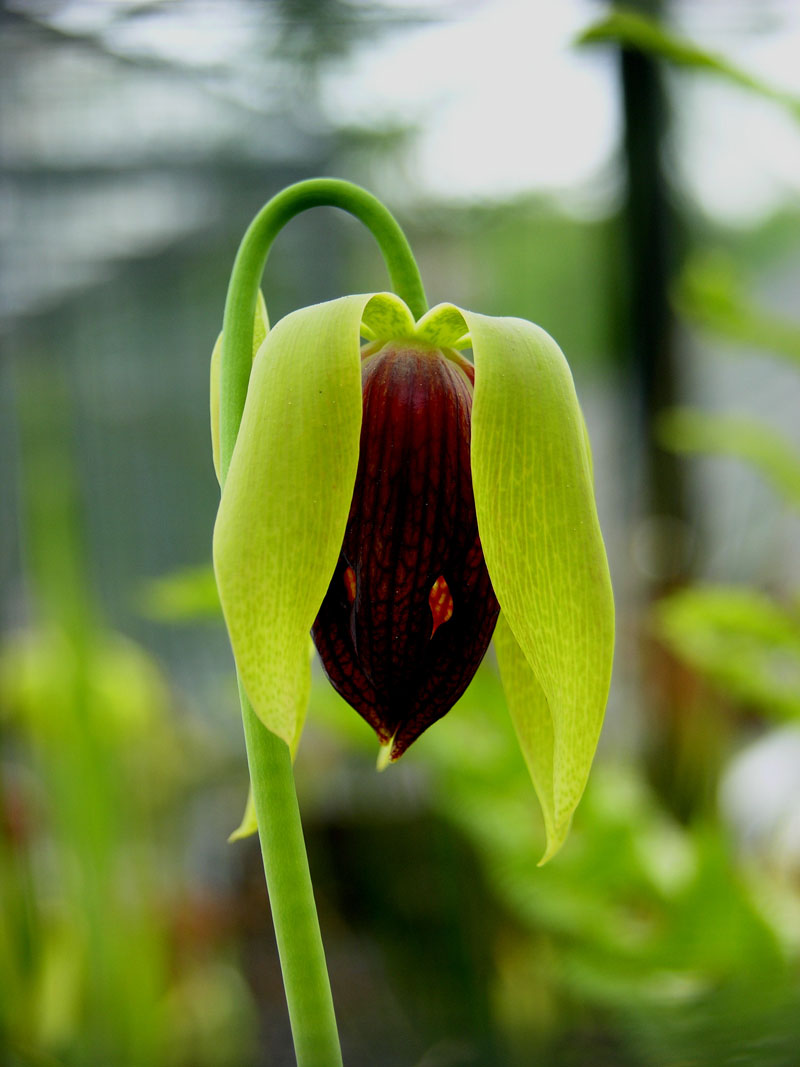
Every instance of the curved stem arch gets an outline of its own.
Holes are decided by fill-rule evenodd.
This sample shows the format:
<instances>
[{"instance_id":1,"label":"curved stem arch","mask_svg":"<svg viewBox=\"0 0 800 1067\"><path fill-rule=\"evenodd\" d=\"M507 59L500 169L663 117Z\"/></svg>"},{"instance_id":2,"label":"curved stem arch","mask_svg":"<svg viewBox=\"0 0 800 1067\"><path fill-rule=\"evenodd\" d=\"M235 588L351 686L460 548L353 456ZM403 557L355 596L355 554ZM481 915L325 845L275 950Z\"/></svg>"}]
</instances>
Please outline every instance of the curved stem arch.
<instances>
[{"instance_id":1,"label":"curved stem arch","mask_svg":"<svg viewBox=\"0 0 800 1067\"><path fill-rule=\"evenodd\" d=\"M224 310L221 367L220 454L221 474L224 481L233 451L246 396L251 364L253 323L259 286L270 249L278 233L295 216L312 207L330 206L342 209L361 221L372 233L379 245L388 269L393 290L405 301L415 318L419 319L427 310L427 301L417 265L405 235L394 217L376 197L353 183L334 178L320 178L300 182L290 186L268 201L251 222L240 245L232 271Z\"/></svg>"}]
</instances>

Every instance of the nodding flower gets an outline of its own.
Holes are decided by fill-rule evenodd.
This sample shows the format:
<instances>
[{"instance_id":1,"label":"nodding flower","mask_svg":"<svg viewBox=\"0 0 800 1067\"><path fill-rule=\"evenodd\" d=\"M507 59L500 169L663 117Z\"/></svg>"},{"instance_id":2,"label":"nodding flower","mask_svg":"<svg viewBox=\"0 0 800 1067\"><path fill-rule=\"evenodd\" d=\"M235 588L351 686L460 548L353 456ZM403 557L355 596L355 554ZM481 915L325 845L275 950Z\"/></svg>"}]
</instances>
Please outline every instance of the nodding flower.
<instances>
[{"instance_id":1,"label":"nodding flower","mask_svg":"<svg viewBox=\"0 0 800 1067\"><path fill-rule=\"evenodd\" d=\"M394 760L429 726L448 711L469 685L490 643L499 611L481 548L472 485L470 450L473 368L459 353L406 340L368 345L362 351L363 408L358 469L342 549L335 572L311 632L327 675L338 692L371 724Z\"/></svg>"},{"instance_id":2,"label":"nodding flower","mask_svg":"<svg viewBox=\"0 0 800 1067\"><path fill-rule=\"evenodd\" d=\"M294 749L298 742L309 694L309 631L332 685L377 733L382 764L398 758L425 729L445 715L469 685L493 636L510 715L543 810L548 858L561 846L585 785L602 724L610 680L614 635L613 597L594 498L592 463L588 438L569 367L558 345L545 331L524 319L488 317L447 304L412 309L392 292L348 296L292 312L270 329L256 280L236 326L246 363L244 411L231 454L215 529L214 560L220 597L243 689L260 720ZM212 436L218 476L220 472L220 422L225 402L222 340L212 359Z\"/></svg>"}]
</instances>

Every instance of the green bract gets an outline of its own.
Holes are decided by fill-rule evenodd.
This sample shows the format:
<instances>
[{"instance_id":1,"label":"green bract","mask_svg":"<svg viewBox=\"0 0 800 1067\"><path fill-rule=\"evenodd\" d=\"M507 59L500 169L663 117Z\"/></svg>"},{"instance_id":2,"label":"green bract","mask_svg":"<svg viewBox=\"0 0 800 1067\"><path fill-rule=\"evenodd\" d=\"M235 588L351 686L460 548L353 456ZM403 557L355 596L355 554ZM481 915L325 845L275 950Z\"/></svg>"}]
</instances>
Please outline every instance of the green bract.
<instances>
[{"instance_id":1,"label":"green bract","mask_svg":"<svg viewBox=\"0 0 800 1067\"><path fill-rule=\"evenodd\" d=\"M214 535L214 562L220 597L243 687L259 719L294 750L302 727L309 682L309 633L337 566L356 479L362 416L361 338L382 342L410 341L442 348L472 348L475 372L471 446L472 479L481 545L501 613L495 636L499 665L512 719L543 810L547 837L546 860L562 845L587 778L602 723L610 680L614 632L614 609L608 569L594 501L591 464L584 424L567 361L554 341L539 327L516 318L492 318L442 304L415 321L406 304L393 294L353 295L291 313L267 333L265 310L257 312L257 346L243 416L224 487ZM217 365L212 371L212 432L217 435L219 380Z\"/></svg>"}]
</instances>

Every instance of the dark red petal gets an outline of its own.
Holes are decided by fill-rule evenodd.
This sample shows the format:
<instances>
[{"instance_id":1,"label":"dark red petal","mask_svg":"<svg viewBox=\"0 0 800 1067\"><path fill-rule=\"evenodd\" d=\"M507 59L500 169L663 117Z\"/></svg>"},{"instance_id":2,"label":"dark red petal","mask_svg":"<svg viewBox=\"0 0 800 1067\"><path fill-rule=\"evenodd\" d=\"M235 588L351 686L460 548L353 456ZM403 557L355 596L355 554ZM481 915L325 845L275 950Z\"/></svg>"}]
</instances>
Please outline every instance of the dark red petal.
<instances>
[{"instance_id":1,"label":"dark red petal","mask_svg":"<svg viewBox=\"0 0 800 1067\"><path fill-rule=\"evenodd\" d=\"M484 562L477 530L470 467L471 384L463 368L440 352L393 344L366 359L362 368L364 407L358 472L340 563L311 632L334 688L375 728L383 742L394 737L392 752L394 759L430 724L445 714L466 688L488 647L499 610ZM438 581L447 592L452 612L445 624L444 611L438 620L430 597Z\"/></svg>"}]
</instances>

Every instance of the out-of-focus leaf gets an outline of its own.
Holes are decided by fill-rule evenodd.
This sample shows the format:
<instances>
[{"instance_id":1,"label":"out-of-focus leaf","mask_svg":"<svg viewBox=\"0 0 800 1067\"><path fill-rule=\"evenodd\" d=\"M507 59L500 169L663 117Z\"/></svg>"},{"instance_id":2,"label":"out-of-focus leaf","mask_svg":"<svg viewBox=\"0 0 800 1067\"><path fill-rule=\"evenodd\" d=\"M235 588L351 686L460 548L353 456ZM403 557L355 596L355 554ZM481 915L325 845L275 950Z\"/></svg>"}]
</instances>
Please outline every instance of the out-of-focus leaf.
<instances>
[{"instance_id":1,"label":"out-of-focus leaf","mask_svg":"<svg viewBox=\"0 0 800 1067\"><path fill-rule=\"evenodd\" d=\"M582 44L614 42L628 48L648 53L678 66L712 74L776 102L787 108L796 119L800 119L800 99L792 94L778 90L722 57L703 49L686 39L669 31L660 22L629 10L615 8L605 17L582 32L577 41Z\"/></svg>"},{"instance_id":2,"label":"out-of-focus leaf","mask_svg":"<svg viewBox=\"0 0 800 1067\"><path fill-rule=\"evenodd\" d=\"M746 296L742 283L731 264L725 257L714 255L693 259L684 271L674 292L673 299L679 313L687 319L721 336L738 343L770 351L800 366L800 323L780 317L759 307Z\"/></svg>"},{"instance_id":3,"label":"out-of-focus leaf","mask_svg":"<svg viewBox=\"0 0 800 1067\"><path fill-rule=\"evenodd\" d=\"M684 826L669 816L635 765L599 763L594 769L559 861L536 869L542 833L531 804L528 774L516 742L497 673L486 663L456 707L415 744L415 759L433 770L426 800L470 840L503 913L515 922L510 939L499 945L495 963L505 1011L515 1012L527 1034L534 995L557 1008L565 990L583 1004L625 1018L621 1031L628 1040L635 1034L639 1056L630 1063L733 1063L743 1044L754 1048L766 1029L778 1035L775 1056L747 1060L762 1067L789 1063L797 1040L796 983L792 968L786 965L786 946L794 942L794 919L787 920L788 895L769 910L760 906L759 896L769 884L768 871L753 872L759 890L735 874L724 833L716 824ZM320 680L312 697L315 722L361 750L365 768L372 759L371 741L341 700ZM341 763L327 757L314 769L314 789L327 798L341 773ZM369 778L357 772L354 787L370 798ZM536 1062L561 1062L548 1046ZM386 773L393 777L404 770L401 762ZM785 1018L778 1013L785 1000L788 1006ZM670 1059L660 1053L669 1043Z\"/></svg>"},{"instance_id":4,"label":"out-of-focus leaf","mask_svg":"<svg viewBox=\"0 0 800 1067\"><path fill-rule=\"evenodd\" d=\"M86 799L99 780L83 779L85 769L75 772L86 752L87 734L92 736L90 764L99 777L107 772L106 759L114 762L114 774L136 784L128 804L152 810L170 799L193 760L193 737L187 732L178 737L170 711L171 697L167 681L155 661L140 647L119 633L99 630L79 646L61 628L49 626L7 635L0 653L0 728L7 726L29 739L38 751L52 755L61 771L77 775L69 788ZM176 760L175 751L182 751L184 759ZM68 788L63 780L57 788Z\"/></svg>"},{"instance_id":5,"label":"out-of-focus leaf","mask_svg":"<svg viewBox=\"0 0 800 1067\"><path fill-rule=\"evenodd\" d=\"M192 619L221 618L221 611L213 569L210 565L194 568L187 568L147 582L142 589L138 598L140 610L147 617L159 622L174 622Z\"/></svg>"},{"instance_id":6,"label":"out-of-focus leaf","mask_svg":"<svg viewBox=\"0 0 800 1067\"><path fill-rule=\"evenodd\" d=\"M82 685L94 725L116 743L141 745L144 739L157 737L161 724L166 724L169 704L169 690L161 672L145 651L123 636L110 631L104 633L86 646L86 664L81 663L71 642L56 628L22 631L7 638L0 654L0 720L22 721L39 736L62 739L69 727L64 709L78 684Z\"/></svg>"},{"instance_id":7,"label":"out-of-focus leaf","mask_svg":"<svg viewBox=\"0 0 800 1067\"><path fill-rule=\"evenodd\" d=\"M759 420L746 416L708 413L697 409L677 408L664 413L659 421L657 429L659 440L667 449L684 454L706 454L736 457L754 466L780 496L794 508L800 508L800 452L783 436Z\"/></svg>"},{"instance_id":8,"label":"out-of-focus leaf","mask_svg":"<svg viewBox=\"0 0 800 1067\"><path fill-rule=\"evenodd\" d=\"M657 634L675 654L711 680L732 697L771 713L793 717L800 716L800 616L754 590L732 587L700 587L680 591L662 600L656 607L654 623Z\"/></svg>"}]
</instances>

